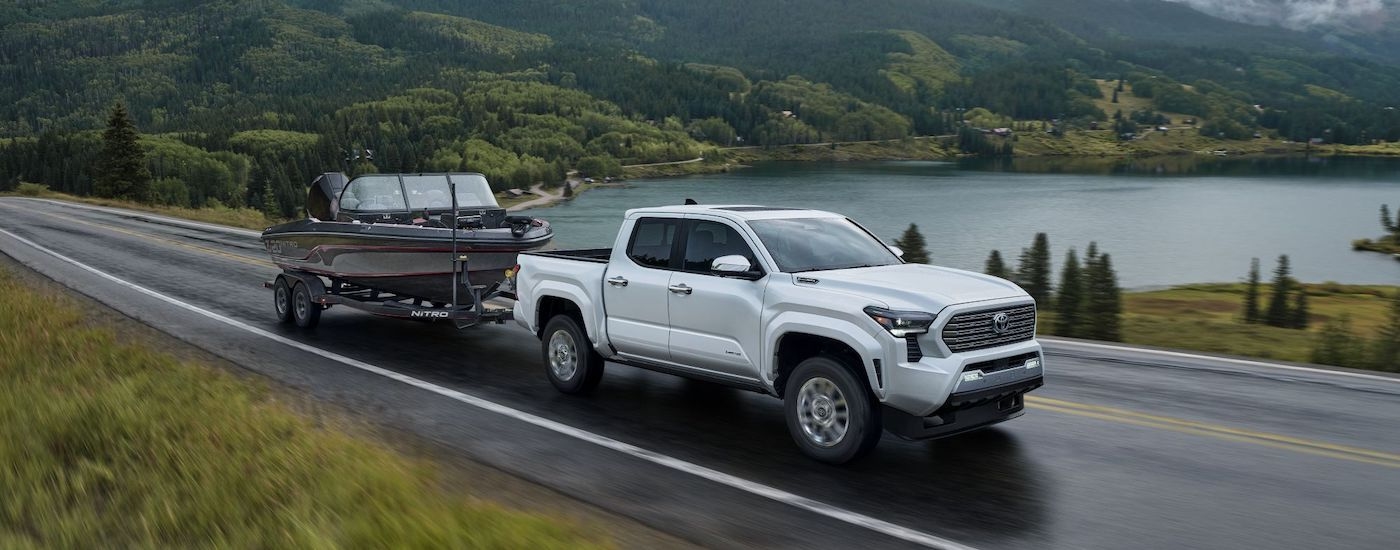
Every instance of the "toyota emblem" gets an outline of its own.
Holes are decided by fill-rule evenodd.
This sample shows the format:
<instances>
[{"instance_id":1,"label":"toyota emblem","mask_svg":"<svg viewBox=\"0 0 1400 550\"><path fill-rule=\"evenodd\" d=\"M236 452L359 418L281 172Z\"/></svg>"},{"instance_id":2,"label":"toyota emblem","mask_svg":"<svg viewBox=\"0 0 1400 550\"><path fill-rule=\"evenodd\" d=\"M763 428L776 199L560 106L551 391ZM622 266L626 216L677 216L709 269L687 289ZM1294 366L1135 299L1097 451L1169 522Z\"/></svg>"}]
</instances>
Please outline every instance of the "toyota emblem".
<instances>
[{"instance_id":1,"label":"toyota emblem","mask_svg":"<svg viewBox=\"0 0 1400 550\"><path fill-rule=\"evenodd\" d=\"M1009 329L1010 319L1006 313L997 313L992 320L992 327L994 332L998 334L1004 333Z\"/></svg>"}]
</instances>

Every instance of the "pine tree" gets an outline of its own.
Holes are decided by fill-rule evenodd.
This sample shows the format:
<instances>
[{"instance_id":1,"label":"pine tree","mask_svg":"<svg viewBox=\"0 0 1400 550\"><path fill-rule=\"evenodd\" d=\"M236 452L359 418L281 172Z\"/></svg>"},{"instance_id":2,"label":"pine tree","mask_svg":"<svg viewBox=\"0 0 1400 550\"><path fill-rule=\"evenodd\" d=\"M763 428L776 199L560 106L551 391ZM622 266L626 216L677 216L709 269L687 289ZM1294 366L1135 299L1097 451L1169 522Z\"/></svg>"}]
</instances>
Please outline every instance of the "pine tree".
<instances>
[{"instance_id":1,"label":"pine tree","mask_svg":"<svg viewBox=\"0 0 1400 550\"><path fill-rule=\"evenodd\" d=\"M1337 318L1328 321L1321 330L1310 358L1313 363L1347 367L1361 367L1364 356L1364 341L1356 336L1352 331L1350 315L1343 314Z\"/></svg>"},{"instance_id":2,"label":"pine tree","mask_svg":"<svg viewBox=\"0 0 1400 550\"><path fill-rule=\"evenodd\" d=\"M1084 284L1082 274L1082 270L1075 251L1072 247L1068 252L1061 274L1059 289L1056 300L1056 313L1055 334L1070 337L1077 336L1080 328L1083 303Z\"/></svg>"},{"instance_id":3,"label":"pine tree","mask_svg":"<svg viewBox=\"0 0 1400 550\"><path fill-rule=\"evenodd\" d=\"M1309 311L1307 290L1305 286L1299 284L1295 297L1294 304L1290 313L1289 327L1296 329L1306 329L1309 324Z\"/></svg>"},{"instance_id":4,"label":"pine tree","mask_svg":"<svg viewBox=\"0 0 1400 550\"><path fill-rule=\"evenodd\" d=\"M1016 278L1016 282L1042 307L1050 306L1051 290L1051 270L1050 263L1051 257L1047 233L1036 233L1032 248L1022 250Z\"/></svg>"},{"instance_id":5,"label":"pine tree","mask_svg":"<svg viewBox=\"0 0 1400 550\"><path fill-rule=\"evenodd\" d=\"M1259 289L1260 281L1259 262L1259 258L1253 258L1251 262L1251 266L1248 277L1245 297L1244 302L1244 321L1251 324L1260 322L1259 297Z\"/></svg>"},{"instance_id":6,"label":"pine tree","mask_svg":"<svg viewBox=\"0 0 1400 550\"><path fill-rule=\"evenodd\" d=\"M899 247L904 253L903 260L908 263L920 263L925 264L929 263L929 255L926 246L926 241L922 234L920 233L916 224L911 223L909 227L905 230L900 238L895 241L895 246Z\"/></svg>"},{"instance_id":7,"label":"pine tree","mask_svg":"<svg viewBox=\"0 0 1400 550\"><path fill-rule=\"evenodd\" d=\"M102 135L103 144L94 168L94 193L101 197L122 199L148 203L154 199L151 174L145 162L145 154L139 143L139 135L131 121L124 104L118 102L113 106L108 122L108 126Z\"/></svg>"},{"instance_id":8,"label":"pine tree","mask_svg":"<svg viewBox=\"0 0 1400 550\"><path fill-rule=\"evenodd\" d=\"M1115 104L1119 103L1119 92L1116 88L1113 92L1111 102Z\"/></svg>"},{"instance_id":9,"label":"pine tree","mask_svg":"<svg viewBox=\"0 0 1400 550\"><path fill-rule=\"evenodd\" d=\"M1087 337L1100 340L1115 341L1121 340L1121 292L1108 254L1097 255L1087 268L1083 329L1080 333Z\"/></svg>"},{"instance_id":10,"label":"pine tree","mask_svg":"<svg viewBox=\"0 0 1400 550\"><path fill-rule=\"evenodd\" d=\"M1400 292L1391 298L1391 306L1389 310L1386 323L1379 329L1374 347L1375 351L1372 361L1372 367L1379 370L1392 371L1400 371Z\"/></svg>"},{"instance_id":11,"label":"pine tree","mask_svg":"<svg viewBox=\"0 0 1400 550\"><path fill-rule=\"evenodd\" d=\"M1396 221L1392 217L1388 205L1382 204L1380 207L1380 222L1385 231L1393 233L1400 232L1400 227L1397 227Z\"/></svg>"},{"instance_id":12,"label":"pine tree","mask_svg":"<svg viewBox=\"0 0 1400 550\"><path fill-rule=\"evenodd\" d=\"M1010 274L1000 253L998 250L992 250L987 259L984 268L984 272L989 275L1005 279L1009 278Z\"/></svg>"},{"instance_id":13,"label":"pine tree","mask_svg":"<svg viewBox=\"0 0 1400 550\"><path fill-rule=\"evenodd\" d=\"M1278 327L1287 327L1291 318L1288 298L1292 285L1292 280L1290 274L1289 259L1287 255L1280 255L1272 283L1272 291L1270 303L1266 313L1265 320L1268 325Z\"/></svg>"}]
</instances>

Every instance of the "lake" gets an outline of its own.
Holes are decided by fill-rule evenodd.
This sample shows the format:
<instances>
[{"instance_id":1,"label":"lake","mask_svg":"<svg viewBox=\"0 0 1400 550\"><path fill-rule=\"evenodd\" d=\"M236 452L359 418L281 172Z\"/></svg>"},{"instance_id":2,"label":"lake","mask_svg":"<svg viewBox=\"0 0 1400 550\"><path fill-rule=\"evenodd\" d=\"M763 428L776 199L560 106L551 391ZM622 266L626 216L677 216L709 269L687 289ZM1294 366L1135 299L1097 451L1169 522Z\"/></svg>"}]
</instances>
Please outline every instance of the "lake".
<instances>
[{"instance_id":1,"label":"lake","mask_svg":"<svg viewBox=\"0 0 1400 550\"><path fill-rule=\"evenodd\" d=\"M753 204L807 207L844 213L891 242L912 222L919 224L935 264L980 271L990 250L998 248L1012 269L1022 248L1029 246L1036 232L1048 232L1058 271L1069 246L1082 251L1091 240L1111 255L1123 286L1134 289L1195 282L1242 281L1253 257L1259 257L1266 280L1279 254L1289 254L1296 278L1309 282L1400 284L1400 262L1380 254L1351 251L1351 240L1380 236L1379 205L1400 208L1400 159L1362 158L1283 158L1239 159L1188 156L1132 160L1019 159L934 162L766 163L721 174L629 181L626 187L593 189L571 201L531 213L552 221L558 247L610 247L625 209L682 203L688 197L705 204Z\"/></svg>"}]
</instances>

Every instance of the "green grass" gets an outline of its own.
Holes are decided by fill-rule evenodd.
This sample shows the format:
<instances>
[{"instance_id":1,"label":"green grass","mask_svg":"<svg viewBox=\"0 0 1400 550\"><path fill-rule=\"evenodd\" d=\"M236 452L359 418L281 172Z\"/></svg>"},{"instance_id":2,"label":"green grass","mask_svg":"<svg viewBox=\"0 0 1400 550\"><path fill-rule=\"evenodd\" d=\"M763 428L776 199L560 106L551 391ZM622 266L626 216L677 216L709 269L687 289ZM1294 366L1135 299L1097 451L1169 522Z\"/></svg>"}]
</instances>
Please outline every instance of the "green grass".
<instances>
[{"instance_id":1,"label":"green grass","mask_svg":"<svg viewBox=\"0 0 1400 550\"><path fill-rule=\"evenodd\" d=\"M1245 288L1244 284L1209 284L1187 285L1164 290L1124 293L1123 339L1125 343L1300 362L1309 362L1319 331L1326 322L1343 314L1351 316L1353 332L1371 339L1385 320L1390 298L1400 291L1400 287L1324 284L1307 284L1311 324L1306 331L1242 323L1241 318ZM1054 314L1047 311L1039 325L1047 334L1053 325ZM1269 288L1267 284L1261 286L1261 307L1267 307Z\"/></svg>"},{"instance_id":2,"label":"green grass","mask_svg":"<svg viewBox=\"0 0 1400 550\"><path fill-rule=\"evenodd\" d=\"M0 548L48 547L85 548L164 547L315 548L350 547L437 548L577 548L607 544L578 526L504 509L446 489L428 464L407 458L334 419L309 420L261 386L212 367L185 362L126 339L84 317L67 298L28 288L0 271L0 388Z\"/></svg>"},{"instance_id":3,"label":"green grass","mask_svg":"<svg viewBox=\"0 0 1400 550\"><path fill-rule=\"evenodd\" d=\"M269 218L256 209L215 206L203 208L191 208L146 204L130 201L71 195L47 190L47 186L39 186L35 184L21 183L15 194L20 196L39 197L102 206L142 211L172 217L254 230L262 230L281 221Z\"/></svg>"}]
</instances>

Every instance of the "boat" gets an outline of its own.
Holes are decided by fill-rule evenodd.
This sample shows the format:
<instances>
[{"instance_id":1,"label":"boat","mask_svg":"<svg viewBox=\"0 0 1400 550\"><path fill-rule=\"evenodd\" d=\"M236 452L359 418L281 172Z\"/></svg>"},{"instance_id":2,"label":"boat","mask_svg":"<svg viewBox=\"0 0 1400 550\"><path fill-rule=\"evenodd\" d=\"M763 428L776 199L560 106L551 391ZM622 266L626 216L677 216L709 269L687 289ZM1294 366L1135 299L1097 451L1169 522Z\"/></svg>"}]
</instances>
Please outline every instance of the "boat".
<instances>
[{"instance_id":1,"label":"boat","mask_svg":"<svg viewBox=\"0 0 1400 550\"><path fill-rule=\"evenodd\" d=\"M350 179L341 172L323 173L311 183L306 204L307 218L270 227L260 237L275 264L287 272L308 273L329 279L336 292L366 290L373 296L445 304L472 303L472 296L482 298L502 288L520 252L545 247L553 237L551 226L541 219L510 215L498 205L485 177L476 173L403 174L367 174Z\"/></svg>"}]
</instances>

